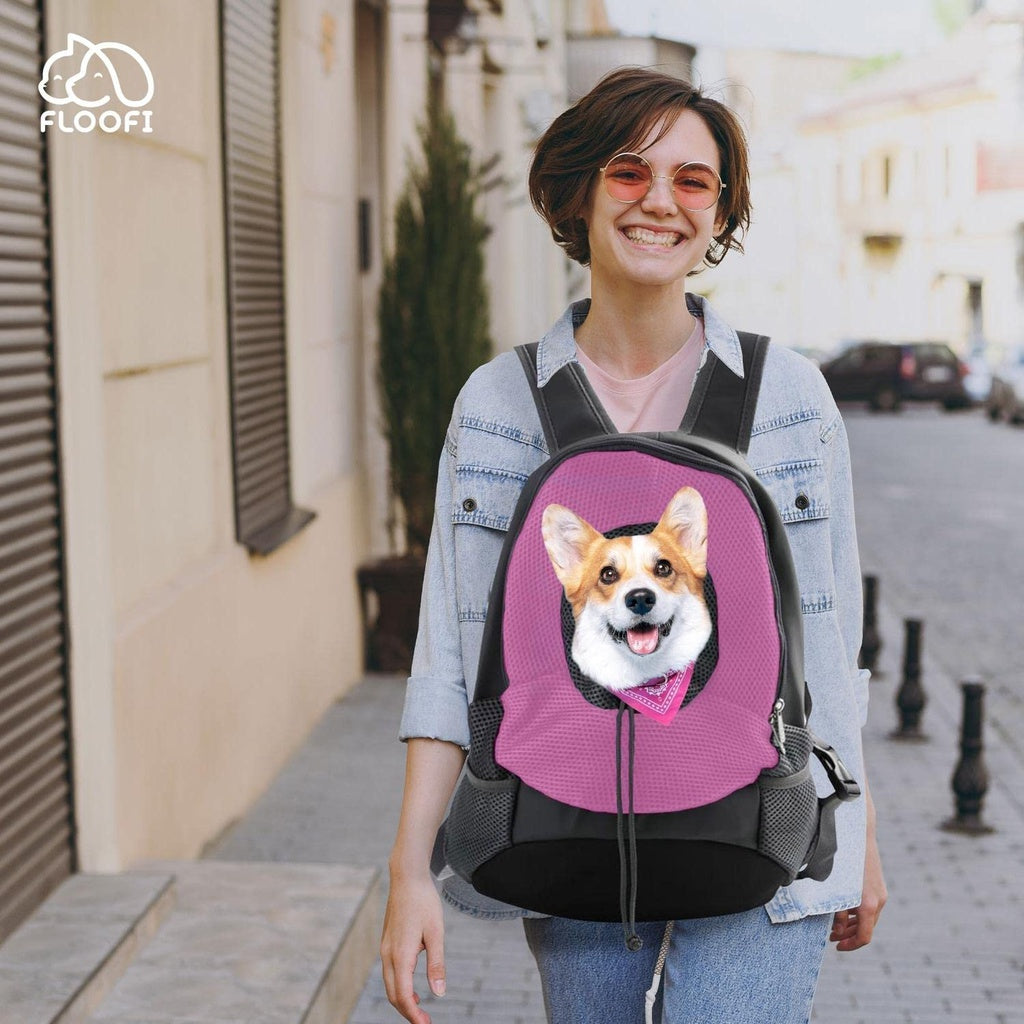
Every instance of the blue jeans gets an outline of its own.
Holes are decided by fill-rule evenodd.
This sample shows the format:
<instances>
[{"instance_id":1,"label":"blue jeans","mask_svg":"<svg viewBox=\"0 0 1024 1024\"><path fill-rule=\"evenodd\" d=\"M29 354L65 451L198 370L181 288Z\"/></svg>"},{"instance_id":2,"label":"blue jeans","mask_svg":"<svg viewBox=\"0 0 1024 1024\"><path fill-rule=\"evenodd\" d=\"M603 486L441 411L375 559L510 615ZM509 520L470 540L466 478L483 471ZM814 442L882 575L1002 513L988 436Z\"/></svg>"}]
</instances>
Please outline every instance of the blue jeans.
<instances>
[{"instance_id":1,"label":"blue jeans","mask_svg":"<svg viewBox=\"0 0 1024 1024\"><path fill-rule=\"evenodd\" d=\"M739 914L676 922L666 964L655 1019L667 1024L807 1024L833 914L814 915L791 923L772 924L762 907ZM664 922L637 923L637 931L645 945L635 954L624 948L622 924L585 922L560 918L524 919L527 941L539 967L549 1024L598 1024L609 1020L621 1024L644 1024L644 994L649 989L664 930Z\"/></svg>"}]
</instances>

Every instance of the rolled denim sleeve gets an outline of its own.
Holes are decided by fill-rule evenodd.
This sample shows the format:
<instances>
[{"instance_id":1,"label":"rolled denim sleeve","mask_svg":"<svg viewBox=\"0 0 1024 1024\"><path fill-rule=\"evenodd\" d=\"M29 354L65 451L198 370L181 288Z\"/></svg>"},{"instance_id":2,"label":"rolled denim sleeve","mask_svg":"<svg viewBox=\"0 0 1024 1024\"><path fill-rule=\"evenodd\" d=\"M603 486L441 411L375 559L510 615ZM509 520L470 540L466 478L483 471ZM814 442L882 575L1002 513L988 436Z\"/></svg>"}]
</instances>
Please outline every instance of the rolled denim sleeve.
<instances>
[{"instance_id":1,"label":"rolled denim sleeve","mask_svg":"<svg viewBox=\"0 0 1024 1024\"><path fill-rule=\"evenodd\" d=\"M826 464L831 506L831 535L836 607L853 692L856 698L861 728L867 721L869 671L857 666L862 639L863 619L862 580L856 532L852 472L847 432L840 413L829 395L827 407L832 415L825 417L822 438L826 445Z\"/></svg>"},{"instance_id":2,"label":"rolled denim sleeve","mask_svg":"<svg viewBox=\"0 0 1024 1024\"><path fill-rule=\"evenodd\" d=\"M428 550L416 642L399 734L400 740L422 737L448 741L465 748L469 747L468 700L462 658L459 628L455 568L455 538L451 512L454 488L457 445L453 426L449 426L439 465L434 518Z\"/></svg>"}]
</instances>

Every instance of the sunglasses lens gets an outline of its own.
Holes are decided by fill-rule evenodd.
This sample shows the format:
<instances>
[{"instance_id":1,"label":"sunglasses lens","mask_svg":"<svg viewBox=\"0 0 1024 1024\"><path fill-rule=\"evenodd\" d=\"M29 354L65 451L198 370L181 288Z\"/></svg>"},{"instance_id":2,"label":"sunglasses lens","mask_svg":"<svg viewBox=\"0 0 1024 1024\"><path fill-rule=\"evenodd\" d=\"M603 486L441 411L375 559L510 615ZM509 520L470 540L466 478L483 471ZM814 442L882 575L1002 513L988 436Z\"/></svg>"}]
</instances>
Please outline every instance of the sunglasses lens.
<instances>
[{"instance_id":1,"label":"sunglasses lens","mask_svg":"<svg viewBox=\"0 0 1024 1024\"><path fill-rule=\"evenodd\" d=\"M706 165L694 163L684 165L678 169L673 179L673 187L678 200L685 209L698 210L710 208L718 199L721 189L720 181L716 173Z\"/></svg>"},{"instance_id":2,"label":"sunglasses lens","mask_svg":"<svg viewBox=\"0 0 1024 1024\"><path fill-rule=\"evenodd\" d=\"M615 157L605 168L604 179L608 194L614 199L625 202L633 202L643 198L650 188L652 180L652 169L640 158L630 154Z\"/></svg>"}]
</instances>

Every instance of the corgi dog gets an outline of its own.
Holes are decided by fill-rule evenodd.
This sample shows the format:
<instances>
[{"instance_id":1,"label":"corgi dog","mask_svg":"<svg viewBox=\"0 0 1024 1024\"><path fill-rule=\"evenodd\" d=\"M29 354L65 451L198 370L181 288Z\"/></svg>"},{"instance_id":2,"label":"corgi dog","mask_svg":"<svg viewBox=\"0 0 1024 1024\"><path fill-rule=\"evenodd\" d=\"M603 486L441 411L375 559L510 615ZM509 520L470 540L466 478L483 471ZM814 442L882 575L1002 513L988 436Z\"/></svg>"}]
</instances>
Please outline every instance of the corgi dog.
<instances>
[{"instance_id":1,"label":"corgi dog","mask_svg":"<svg viewBox=\"0 0 1024 1024\"><path fill-rule=\"evenodd\" d=\"M695 662L712 634L712 621L703 596L703 585L707 570L707 510L702 496L693 487L683 487L672 496L654 530L648 534L608 539L570 509L554 503L546 507L541 521L545 547L576 620L571 655L584 675L612 692L643 686L662 676L682 671Z\"/></svg>"}]
</instances>

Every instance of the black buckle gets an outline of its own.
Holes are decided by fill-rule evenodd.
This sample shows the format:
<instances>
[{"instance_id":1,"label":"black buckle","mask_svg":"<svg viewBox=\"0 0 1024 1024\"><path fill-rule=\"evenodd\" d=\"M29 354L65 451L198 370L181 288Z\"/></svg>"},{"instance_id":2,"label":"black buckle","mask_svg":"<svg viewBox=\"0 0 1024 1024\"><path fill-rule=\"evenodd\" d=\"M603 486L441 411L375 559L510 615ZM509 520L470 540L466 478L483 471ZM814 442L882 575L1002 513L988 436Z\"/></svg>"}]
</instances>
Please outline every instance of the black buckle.
<instances>
[{"instance_id":1,"label":"black buckle","mask_svg":"<svg viewBox=\"0 0 1024 1024\"><path fill-rule=\"evenodd\" d=\"M846 768L835 750L815 737L813 741L813 752L823 767L832 785L839 800L844 802L855 798L861 795L860 786Z\"/></svg>"}]
</instances>

